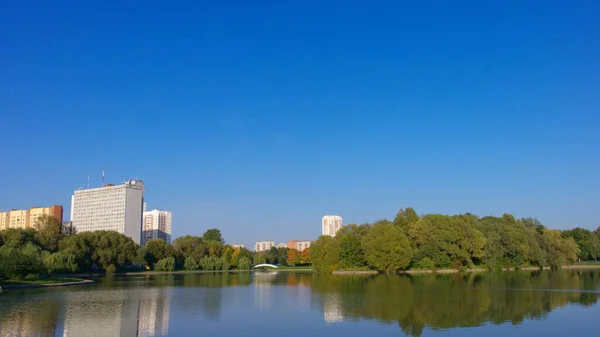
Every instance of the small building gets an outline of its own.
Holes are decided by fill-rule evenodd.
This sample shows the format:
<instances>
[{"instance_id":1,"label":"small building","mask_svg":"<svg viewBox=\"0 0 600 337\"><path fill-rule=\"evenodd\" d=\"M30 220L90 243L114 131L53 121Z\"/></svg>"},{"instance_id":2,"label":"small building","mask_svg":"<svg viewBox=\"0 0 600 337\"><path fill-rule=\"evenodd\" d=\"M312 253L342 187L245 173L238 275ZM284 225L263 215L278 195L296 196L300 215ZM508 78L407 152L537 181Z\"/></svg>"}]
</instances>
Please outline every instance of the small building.
<instances>
[{"instance_id":1,"label":"small building","mask_svg":"<svg viewBox=\"0 0 600 337\"><path fill-rule=\"evenodd\" d=\"M275 245L274 241L257 241L254 247L254 251L256 252L267 251L274 247Z\"/></svg>"}]
</instances>

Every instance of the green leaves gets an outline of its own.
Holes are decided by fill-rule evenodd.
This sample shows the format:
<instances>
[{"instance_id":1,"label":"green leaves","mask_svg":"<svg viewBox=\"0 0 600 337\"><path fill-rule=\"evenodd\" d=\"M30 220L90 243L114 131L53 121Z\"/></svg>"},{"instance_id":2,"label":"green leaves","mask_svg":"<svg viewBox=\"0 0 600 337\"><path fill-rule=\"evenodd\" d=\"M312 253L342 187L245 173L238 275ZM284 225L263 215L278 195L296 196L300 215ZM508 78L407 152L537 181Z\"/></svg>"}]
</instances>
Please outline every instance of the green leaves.
<instances>
[{"instance_id":1,"label":"green leaves","mask_svg":"<svg viewBox=\"0 0 600 337\"><path fill-rule=\"evenodd\" d=\"M362 245L368 264L376 269L381 271L392 272L405 269L409 266L412 258L412 250L409 242L406 236L399 227L392 224L384 223L380 223L374 225L366 236L362 240Z\"/></svg>"}]
</instances>

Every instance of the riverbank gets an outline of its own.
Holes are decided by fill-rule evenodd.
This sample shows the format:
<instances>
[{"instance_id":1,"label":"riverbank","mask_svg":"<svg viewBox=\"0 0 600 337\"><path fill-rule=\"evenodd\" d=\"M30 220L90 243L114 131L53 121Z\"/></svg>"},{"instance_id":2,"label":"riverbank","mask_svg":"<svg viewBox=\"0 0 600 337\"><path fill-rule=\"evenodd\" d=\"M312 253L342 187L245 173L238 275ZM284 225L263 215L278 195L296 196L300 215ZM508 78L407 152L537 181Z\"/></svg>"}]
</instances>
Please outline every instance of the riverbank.
<instances>
[{"instance_id":1,"label":"riverbank","mask_svg":"<svg viewBox=\"0 0 600 337\"><path fill-rule=\"evenodd\" d=\"M12 281L8 281L0 285L1 289L5 290L16 289L38 288L55 287L69 286L78 285L82 285L94 283L94 281L92 280L73 278L53 278L51 279L32 280L30 281L24 280Z\"/></svg>"},{"instance_id":2,"label":"riverbank","mask_svg":"<svg viewBox=\"0 0 600 337\"><path fill-rule=\"evenodd\" d=\"M451 269L425 270L412 270L398 271L397 274L448 274L464 272L467 273L478 273L487 272L488 270L484 268L472 268L463 270ZM333 271L332 274L337 275L367 275L378 274L381 272L370 270L345 270L341 271ZM574 264L576 265L564 266L563 265L562 269L600 269L600 265L586 264ZM523 271L531 271L540 270L540 268L536 267L523 267L518 270ZM518 269L511 268L503 268L502 271L517 271ZM550 270L550 267L544 267L543 270Z\"/></svg>"}]
</instances>

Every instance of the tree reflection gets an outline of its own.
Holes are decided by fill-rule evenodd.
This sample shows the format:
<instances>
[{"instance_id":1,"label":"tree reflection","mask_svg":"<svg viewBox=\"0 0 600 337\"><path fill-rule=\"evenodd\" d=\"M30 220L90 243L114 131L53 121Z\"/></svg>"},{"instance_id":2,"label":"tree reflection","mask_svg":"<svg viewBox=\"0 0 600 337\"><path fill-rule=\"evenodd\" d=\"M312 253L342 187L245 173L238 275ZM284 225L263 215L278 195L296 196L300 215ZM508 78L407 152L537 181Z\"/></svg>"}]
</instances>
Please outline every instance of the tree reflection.
<instances>
[{"instance_id":1,"label":"tree reflection","mask_svg":"<svg viewBox=\"0 0 600 337\"><path fill-rule=\"evenodd\" d=\"M312 290L320 295L326 317L331 315L331 294L340 294L339 303L343 317L351 319L367 318L389 323L396 322L407 335L419 336L425 327L436 329L445 329L457 327L473 327L489 322L497 324L508 322L517 325L527 319L543 319L552 309L572 303L588 306L596 304L598 300L596 289L600 283L598 271L574 272L576 271L544 272L530 272L434 275L384 275L364 276L314 275Z\"/></svg>"}]
</instances>

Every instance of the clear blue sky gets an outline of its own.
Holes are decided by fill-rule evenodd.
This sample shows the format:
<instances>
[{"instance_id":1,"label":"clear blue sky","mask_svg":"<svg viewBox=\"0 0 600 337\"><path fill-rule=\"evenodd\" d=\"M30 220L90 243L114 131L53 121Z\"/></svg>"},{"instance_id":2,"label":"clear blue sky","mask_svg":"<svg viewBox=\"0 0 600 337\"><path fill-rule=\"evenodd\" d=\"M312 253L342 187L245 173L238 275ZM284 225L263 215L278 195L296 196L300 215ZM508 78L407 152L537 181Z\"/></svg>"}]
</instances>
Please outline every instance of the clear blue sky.
<instances>
[{"instance_id":1,"label":"clear blue sky","mask_svg":"<svg viewBox=\"0 0 600 337\"><path fill-rule=\"evenodd\" d=\"M326 214L340 214L348 224L393 217L400 207L412 206L420 213L474 213L481 216L508 213L538 218L550 228L584 227L593 229L600 224L600 1L492 1L377 2L327 1L218 2L200 1L157 4L126 1L49 2L45 1L3 1L0 5L0 107L1 121L0 209L63 203L68 218L72 190L86 186L89 171L93 185L99 185L101 166L105 163L107 182L117 183L136 176L146 181L148 206L174 211L174 237L188 233L199 235L212 226L221 229L227 241L250 245L257 240L316 239L320 233L320 218Z\"/></svg>"}]
</instances>

